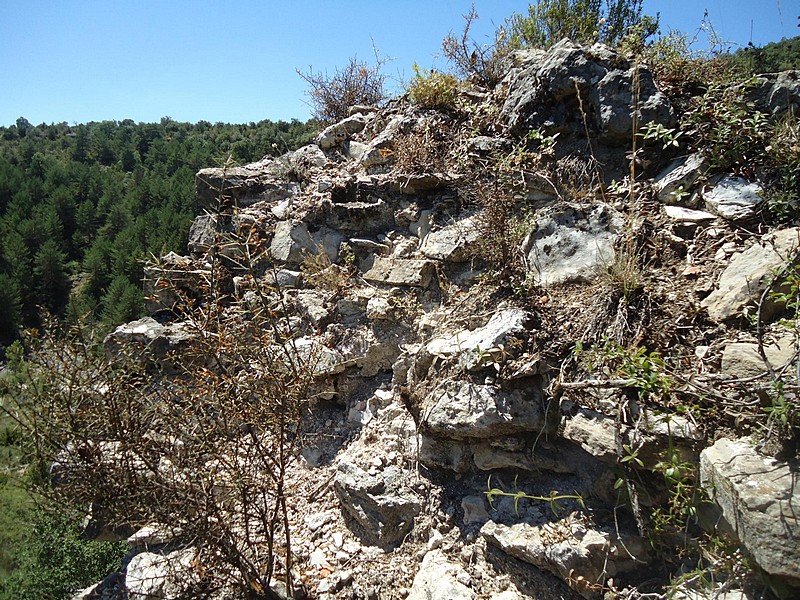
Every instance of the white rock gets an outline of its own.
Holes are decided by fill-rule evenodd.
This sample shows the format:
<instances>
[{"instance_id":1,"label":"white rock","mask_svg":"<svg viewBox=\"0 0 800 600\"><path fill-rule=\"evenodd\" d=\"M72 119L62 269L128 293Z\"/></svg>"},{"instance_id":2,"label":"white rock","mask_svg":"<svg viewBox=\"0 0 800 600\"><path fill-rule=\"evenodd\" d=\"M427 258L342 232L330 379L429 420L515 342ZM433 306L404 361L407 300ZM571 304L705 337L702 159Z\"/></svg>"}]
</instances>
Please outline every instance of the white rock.
<instances>
[{"instance_id":1,"label":"white rock","mask_svg":"<svg viewBox=\"0 0 800 600\"><path fill-rule=\"evenodd\" d=\"M748 181L739 177L726 176L721 179L710 189L703 193L703 198L709 210L728 220L743 220L755 216L757 207L764 201L763 188L757 183Z\"/></svg>"}]
</instances>

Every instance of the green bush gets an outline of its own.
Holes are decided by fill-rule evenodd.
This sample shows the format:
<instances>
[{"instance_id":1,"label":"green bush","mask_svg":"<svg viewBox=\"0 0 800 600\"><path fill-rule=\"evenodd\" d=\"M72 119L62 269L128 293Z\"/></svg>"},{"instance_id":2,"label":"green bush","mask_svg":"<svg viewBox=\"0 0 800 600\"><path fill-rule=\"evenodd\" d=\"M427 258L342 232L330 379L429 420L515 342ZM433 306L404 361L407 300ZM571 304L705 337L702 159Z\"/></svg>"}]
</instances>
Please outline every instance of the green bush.
<instances>
[{"instance_id":1,"label":"green bush","mask_svg":"<svg viewBox=\"0 0 800 600\"><path fill-rule=\"evenodd\" d=\"M451 109L455 108L459 83L457 78L453 75L432 70L421 69L415 62L413 66L415 75L409 85L408 91L411 101L423 108L430 109Z\"/></svg>"},{"instance_id":2,"label":"green bush","mask_svg":"<svg viewBox=\"0 0 800 600\"><path fill-rule=\"evenodd\" d=\"M45 600L56 600L68 597L72 593L98 581L121 566L121 560L127 550L126 544L82 540L77 518L72 518L63 514L40 511L35 516L33 526L15 555L18 567L9 577L0 582L0 600L15 600L26 598Z\"/></svg>"},{"instance_id":3,"label":"green bush","mask_svg":"<svg viewBox=\"0 0 800 600\"><path fill-rule=\"evenodd\" d=\"M642 0L540 0L536 3L528 5L528 15L516 14L507 19L505 27L498 32L499 41L512 49L521 48L548 48L565 38L581 43L591 43L598 41L614 46L619 45L629 34L631 29L638 26L638 34L644 39L653 35L658 27L658 17L642 16Z\"/></svg>"}]
</instances>

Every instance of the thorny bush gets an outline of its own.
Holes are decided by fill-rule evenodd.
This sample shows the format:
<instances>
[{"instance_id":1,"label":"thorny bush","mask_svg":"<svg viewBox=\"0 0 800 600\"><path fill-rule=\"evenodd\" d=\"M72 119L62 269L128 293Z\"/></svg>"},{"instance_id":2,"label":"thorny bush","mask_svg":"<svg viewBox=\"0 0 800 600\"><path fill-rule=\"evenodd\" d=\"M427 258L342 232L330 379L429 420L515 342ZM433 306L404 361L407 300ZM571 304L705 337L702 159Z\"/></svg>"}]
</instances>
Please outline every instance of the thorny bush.
<instances>
[{"instance_id":1,"label":"thorny bush","mask_svg":"<svg viewBox=\"0 0 800 600\"><path fill-rule=\"evenodd\" d=\"M379 106L387 99L388 93L385 87L385 75L382 70L387 60L377 57L373 64L351 57L345 67L336 69L332 76L325 72L314 71L310 66L307 71L296 70L297 74L310 86L306 93L313 111L313 116L323 124L329 124L337 122L348 116L348 109L355 105Z\"/></svg>"},{"instance_id":2,"label":"thorny bush","mask_svg":"<svg viewBox=\"0 0 800 600\"><path fill-rule=\"evenodd\" d=\"M5 409L33 439L40 473L37 492L63 506L87 511L106 526L123 534L152 523L166 529L173 548L185 548L193 557L187 570L175 574L187 586L186 597L204 597L222 588L235 588L238 596L251 599L279 597L270 584L279 579L293 590L289 491L286 487L287 472L297 454L303 420L314 393L315 365L320 350L298 343L299 332L291 325L292 311L268 277L258 277L254 267L265 250L253 228L242 237L220 234L209 255L212 267L195 281L191 295L168 278L155 284L155 289L175 297L180 320L173 324L179 341L168 346L140 338L106 343L104 357L90 335L76 327L60 334L44 333L28 338L32 359L21 372L28 376ZM243 300L236 299L229 273L218 258L219 249L237 246L238 252L225 254L242 277Z\"/></svg>"}]
</instances>

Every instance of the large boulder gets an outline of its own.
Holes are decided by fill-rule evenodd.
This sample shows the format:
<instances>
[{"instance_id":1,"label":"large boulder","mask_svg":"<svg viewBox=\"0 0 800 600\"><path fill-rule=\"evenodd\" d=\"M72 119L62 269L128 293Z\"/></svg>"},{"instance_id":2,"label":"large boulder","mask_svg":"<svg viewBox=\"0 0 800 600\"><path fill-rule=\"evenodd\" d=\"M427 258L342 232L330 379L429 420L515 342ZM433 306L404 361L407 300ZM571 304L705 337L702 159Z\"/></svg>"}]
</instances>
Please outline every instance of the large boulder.
<instances>
[{"instance_id":1,"label":"large boulder","mask_svg":"<svg viewBox=\"0 0 800 600\"><path fill-rule=\"evenodd\" d=\"M509 93L500 116L515 134L523 134L528 130L540 129L547 135L559 133L585 135L585 128L609 144L625 144L630 142L634 134L633 106L637 106L639 127L653 121L669 126L675 119L668 98L656 89L651 73L645 67L633 65L619 54L604 45L580 46L565 39L556 44L543 55L537 53L525 68L511 71L508 77Z\"/></svg>"},{"instance_id":2,"label":"large boulder","mask_svg":"<svg viewBox=\"0 0 800 600\"><path fill-rule=\"evenodd\" d=\"M800 592L800 517L795 503L800 496L800 481L794 468L787 463L760 455L749 440L734 440L723 438L701 453L700 470L701 482L721 509L723 518L730 530L765 572Z\"/></svg>"},{"instance_id":3,"label":"large boulder","mask_svg":"<svg viewBox=\"0 0 800 600\"><path fill-rule=\"evenodd\" d=\"M145 299L145 307L148 313L153 315L163 312L172 312L182 306L189 306L204 295L209 288L211 280L211 270L209 264L170 252L161 258L158 263L147 265L144 269L143 291Z\"/></svg>"}]
</instances>

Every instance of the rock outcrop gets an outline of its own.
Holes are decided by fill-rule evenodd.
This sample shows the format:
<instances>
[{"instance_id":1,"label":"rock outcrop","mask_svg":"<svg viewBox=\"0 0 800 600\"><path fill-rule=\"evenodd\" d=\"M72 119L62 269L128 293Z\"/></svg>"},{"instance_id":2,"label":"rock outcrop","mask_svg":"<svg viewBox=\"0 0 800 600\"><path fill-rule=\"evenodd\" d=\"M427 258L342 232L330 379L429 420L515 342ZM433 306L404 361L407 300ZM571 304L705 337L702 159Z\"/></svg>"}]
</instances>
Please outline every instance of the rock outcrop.
<instances>
[{"instance_id":1,"label":"rock outcrop","mask_svg":"<svg viewBox=\"0 0 800 600\"><path fill-rule=\"evenodd\" d=\"M440 114L399 102L379 110L357 107L351 116L324 129L311 146L241 167L200 170L196 194L207 210L191 227L188 257L169 256L144 271L150 317L119 327L105 339L109 361L135 361L164 374L194 333L184 328L181 317L194 308L281 317L270 350L282 350L313 379L313 401L303 423L298 461L287 474L298 577L321 597L500 598L601 596L641 582L654 555L641 533L655 534L644 509L675 492L671 483L692 486L695 466L719 505L726 524L758 566L787 587L800 581L796 518L791 509L798 490L789 465L758 454L751 445L715 438L703 416L714 398L714 419L726 420L729 406L738 406L755 425L771 373L760 364L759 338L772 367L786 373L797 360L796 344L774 318L786 305L780 276L798 260L800 229L784 228L758 236L745 228L763 209L763 188L732 173L715 172L701 150L650 157L637 176L637 194L614 196L585 147L586 132L611 165L626 165L625 146L646 122L673 128L676 112L647 69L602 45L586 47L562 41L546 52L521 52L498 90L464 97L464 115ZM491 156L509 152L532 130L557 139L552 161L592 167L579 186L553 185L523 173L510 196L530 212L514 209L497 231L464 181L496 186L483 167ZM190 576L193 548L161 555L140 547L127 566L127 592L147 598L180 596L173 574ZM446 137L448 152L464 151L448 170L428 161L430 148L409 143L413 136L433 130ZM781 90L797 87L790 76L765 76L759 97L771 114L781 112ZM494 245L503 243L513 264L489 264ZM502 499L487 502L487 476L506 493ZM565 507L545 506L552 489L568 494ZM225 286L210 308L205 292ZM756 313L761 329L749 329L745 317ZM480 121L484 113L499 115L499 122ZM621 492L627 492L631 507L622 510ZM633 93L637 95L637 120L632 117ZM736 405L747 393L761 395Z\"/></svg>"}]
</instances>

